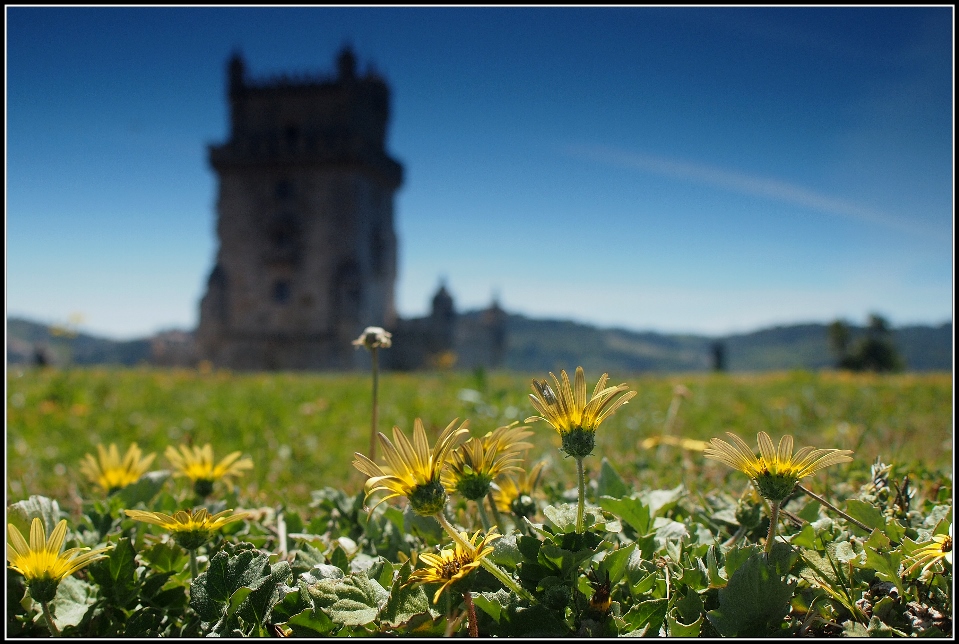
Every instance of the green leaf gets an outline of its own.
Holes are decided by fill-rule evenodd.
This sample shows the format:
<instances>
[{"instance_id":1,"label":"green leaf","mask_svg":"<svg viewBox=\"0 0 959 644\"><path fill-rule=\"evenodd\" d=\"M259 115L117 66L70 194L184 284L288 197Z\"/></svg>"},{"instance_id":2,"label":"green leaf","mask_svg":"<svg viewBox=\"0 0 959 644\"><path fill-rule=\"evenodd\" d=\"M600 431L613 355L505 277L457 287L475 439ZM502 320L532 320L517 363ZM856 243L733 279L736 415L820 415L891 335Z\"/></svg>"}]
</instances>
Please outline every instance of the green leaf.
<instances>
[{"instance_id":1,"label":"green leaf","mask_svg":"<svg viewBox=\"0 0 959 644\"><path fill-rule=\"evenodd\" d=\"M569 628L544 606L538 604L528 607L511 605L500 616L497 635L509 637L519 637L534 638L566 636L570 634Z\"/></svg>"},{"instance_id":2,"label":"green leaf","mask_svg":"<svg viewBox=\"0 0 959 644\"><path fill-rule=\"evenodd\" d=\"M695 638L699 637L703 620L703 615L701 615L693 622L689 624L683 624L676 614L677 610L672 610L667 615L667 630L669 637L682 637Z\"/></svg>"},{"instance_id":3,"label":"green leaf","mask_svg":"<svg viewBox=\"0 0 959 644\"><path fill-rule=\"evenodd\" d=\"M606 496L618 498L628 495L631 491L629 487L611 464L606 457L602 457L601 468L597 484L597 496Z\"/></svg>"},{"instance_id":4,"label":"green leaf","mask_svg":"<svg viewBox=\"0 0 959 644\"><path fill-rule=\"evenodd\" d=\"M259 627L267 623L273 606L279 599L279 586L287 581L292 573L289 563L285 561L280 561L270 567L269 574L256 580L249 586L250 592L239 608L238 614L246 621L254 623Z\"/></svg>"},{"instance_id":5,"label":"green leaf","mask_svg":"<svg viewBox=\"0 0 959 644\"><path fill-rule=\"evenodd\" d=\"M498 565L514 571L524 559L523 554L519 547L516 534L508 534L492 542L493 552L488 555L488 559Z\"/></svg>"},{"instance_id":6,"label":"green leaf","mask_svg":"<svg viewBox=\"0 0 959 644\"><path fill-rule=\"evenodd\" d=\"M864 544L864 548L866 555L865 567L875 570L878 577L884 581L894 583L902 596L906 596L905 586L899 574L899 570L903 555L899 549L891 549L890 539L876 529Z\"/></svg>"},{"instance_id":7,"label":"green leaf","mask_svg":"<svg viewBox=\"0 0 959 644\"><path fill-rule=\"evenodd\" d=\"M216 622L221 619L234 593L241 587L251 587L255 581L270 574L269 555L252 550L243 550L231 558L224 549L213 557L207 570L194 579L191 585L191 597L190 604L204 622Z\"/></svg>"},{"instance_id":8,"label":"green leaf","mask_svg":"<svg viewBox=\"0 0 959 644\"><path fill-rule=\"evenodd\" d=\"M599 568L600 575L609 574L610 581L611 585L616 585L621 581L626 573L627 565L636 547L634 542L630 544L608 553L601 562Z\"/></svg>"},{"instance_id":9,"label":"green leaf","mask_svg":"<svg viewBox=\"0 0 959 644\"><path fill-rule=\"evenodd\" d=\"M403 585L403 580L409 576L409 563L407 561L405 575L401 572L393 582L388 599L379 616L379 620L392 628L397 628L408 623L416 616L423 613L430 614L430 601L421 585Z\"/></svg>"},{"instance_id":10,"label":"green leaf","mask_svg":"<svg viewBox=\"0 0 959 644\"><path fill-rule=\"evenodd\" d=\"M476 607L482 610L491 617L494 621L499 622L502 613L509 609L510 605L515 601L514 597L504 589L500 589L494 593L488 592L478 593L472 596Z\"/></svg>"},{"instance_id":11,"label":"green leaf","mask_svg":"<svg viewBox=\"0 0 959 644\"><path fill-rule=\"evenodd\" d=\"M189 563L189 556L186 551L174 542L159 542L150 547L140 552L141 558L151 565L153 569L161 573L171 572L175 574L181 572Z\"/></svg>"},{"instance_id":12,"label":"green leaf","mask_svg":"<svg viewBox=\"0 0 959 644\"><path fill-rule=\"evenodd\" d=\"M704 615L704 603L703 599L698 592L688 589L674 604L674 608L677 613L677 619L681 619L685 623L690 624Z\"/></svg>"},{"instance_id":13,"label":"green leaf","mask_svg":"<svg viewBox=\"0 0 959 644\"><path fill-rule=\"evenodd\" d=\"M327 564L318 564L302 574L298 577L309 584L314 584L320 581L327 580L335 580L344 578L345 574L341 569L333 565Z\"/></svg>"},{"instance_id":14,"label":"green leaf","mask_svg":"<svg viewBox=\"0 0 959 644\"><path fill-rule=\"evenodd\" d=\"M322 611L315 611L311 609L307 609L290 618L285 625L292 629L294 637L314 637L327 635L333 629L335 625L331 618Z\"/></svg>"},{"instance_id":15,"label":"green leaf","mask_svg":"<svg viewBox=\"0 0 959 644\"><path fill-rule=\"evenodd\" d=\"M649 508L651 516L655 517L659 516L663 516L676 505L686 492L685 487L681 484L674 488L666 490L654 490L641 493L640 497Z\"/></svg>"},{"instance_id":16,"label":"green leaf","mask_svg":"<svg viewBox=\"0 0 959 644\"><path fill-rule=\"evenodd\" d=\"M567 533L575 531L576 518L578 509L577 504L567 503L568 504L550 505L543 509L543 514L556 530L559 533Z\"/></svg>"},{"instance_id":17,"label":"green leaf","mask_svg":"<svg viewBox=\"0 0 959 644\"><path fill-rule=\"evenodd\" d=\"M97 592L94 586L71 575L62 579L58 587L55 598L49 605L54 616L54 621L58 628L62 629L80 624L90 607L95 601Z\"/></svg>"},{"instance_id":18,"label":"green leaf","mask_svg":"<svg viewBox=\"0 0 959 644\"><path fill-rule=\"evenodd\" d=\"M147 607L136 611L124 625L123 635L127 637L159 637L164 616L163 612L155 608Z\"/></svg>"},{"instance_id":19,"label":"green leaf","mask_svg":"<svg viewBox=\"0 0 959 644\"><path fill-rule=\"evenodd\" d=\"M872 530L881 529L885 528L885 519L880 509L869 503L856 499L851 499L846 501L846 507L845 511L851 516L867 526ZM848 525L853 530L860 534L865 534L861 528L850 522Z\"/></svg>"},{"instance_id":20,"label":"green leaf","mask_svg":"<svg viewBox=\"0 0 959 644\"><path fill-rule=\"evenodd\" d=\"M778 557L771 557L767 560L765 553L755 553L736 569L725 588L719 590L719 608L707 612L707 618L722 636L756 637L775 633L789 609L795 583L786 581L782 578L789 571L788 561Z\"/></svg>"},{"instance_id":21,"label":"green leaf","mask_svg":"<svg viewBox=\"0 0 959 644\"><path fill-rule=\"evenodd\" d=\"M648 629L647 632L656 636L659 632L665 619L668 609L668 600L663 598L644 601L637 604L626 613L623 617L628 629L632 631L643 629Z\"/></svg>"},{"instance_id":22,"label":"green leaf","mask_svg":"<svg viewBox=\"0 0 959 644\"><path fill-rule=\"evenodd\" d=\"M125 607L136 602L138 598L137 586L135 552L129 538L121 537L112 549L107 551L107 557L91 563L88 568L90 574L100 587L101 592L107 601L118 607Z\"/></svg>"},{"instance_id":23,"label":"green leaf","mask_svg":"<svg viewBox=\"0 0 959 644\"><path fill-rule=\"evenodd\" d=\"M817 540L816 537L815 530L812 525L807 523L800 531L791 537L789 543L797 547L809 549L815 549Z\"/></svg>"},{"instance_id":24,"label":"green leaf","mask_svg":"<svg viewBox=\"0 0 959 644\"><path fill-rule=\"evenodd\" d=\"M635 530L638 536L644 536L650 533L652 528L652 515L649 506L642 501L638 496L633 496L619 499L607 496L600 497L600 507L609 512L623 521Z\"/></svg>"},{"instance_id":25,"label":"green leaf","mask_svg":"<svg viewBox=\"0 0 959 644\"><path fill-rule=\"evenodd\" d=\"M710 546L707 552L706 561L707 575L709 580L708 584L710 588L723 588L727 583L727 577L723 576L719 568L715 546Z\"/></svg>"},{"instance_id":26,"label":"green leaf","mask_svg":"<svg viewBox=\"0 0 959 644\"><path fill-rule=\"evenodd\" d=\"M346 574L349 574L351 571L349 559L345 551L337 544L328 558L330 564L338 568Z\"/></svg>"},{"instance_id":27,"label":"green leaf","mask_svg":"<svg viewBox=\"0 0 959 644\"><path fill-rule=\"evenodd\" d=\"M32 495L26 500L19 501L9 506L7 510L7 523L14 525L29 544L30 529L33 518L40 518L43 522L48 539L61 519L62 514L56 501L47 497L38 495Z\"/></svg>"},{"instance_id":28,"label":"green leaf","mask_svg":"<svg viewBox=\"0 0 959 644\"><path fill-rule=\"evenodd\" d=\"M160 470L146 473L138 480L117 491L115 496L121 501L124 508L134 508L140 503L147 505L156 495L170 476L170 472L166 470Z\"/></svg>"},{"instance_id":29,"label":"green leaf","mask_svg":"<svg viewBox=\"0 0 959 644\"><path fill-rule=\"evenodd\" d=\"M753 544L747 544L740 547L735 547L725 552L725 566L726 578L730 579L739 567L751 557L755 556L760 551L759 547Z\"/></svg>"},{"instance_id":30,"label":"green leaf","mask_svg":"<svg viewBox=\"0 0 959 644\"><path fill-rule=\"evenodd\" d=\"M329 610L334 622L348 626L358 626L368 624L376 618L381 606L385 604L390 594L378 582L368 579L364 573L357 573L338 583L335 588L337 600Z\"/></svg>"}]
</instances>

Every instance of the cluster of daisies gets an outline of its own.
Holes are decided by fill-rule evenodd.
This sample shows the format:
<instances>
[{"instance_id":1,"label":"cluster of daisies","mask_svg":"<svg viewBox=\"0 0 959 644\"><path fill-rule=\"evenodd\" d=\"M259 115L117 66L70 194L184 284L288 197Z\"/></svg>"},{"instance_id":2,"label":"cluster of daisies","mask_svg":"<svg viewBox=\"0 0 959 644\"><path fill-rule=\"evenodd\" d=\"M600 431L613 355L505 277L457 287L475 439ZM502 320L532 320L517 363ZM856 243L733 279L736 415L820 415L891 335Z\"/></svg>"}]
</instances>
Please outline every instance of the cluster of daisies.
<instances>
[{"instance_id":1,"label":"cluster of daisies","mask_svg":"<svg viewBox=\"0 0 959 644\"><path fill-rule=\"evenodd\" d=\"M525 598L535 601L515 580L488 559L503 523L500 512L529 517L537 510L531 497L543 471L543 461L528 469L524 467L525 453L534 446L526 440L533 434L528 425L513 423L479 436L471 436L467 422L451 421L431 446L421 419L414 419L412 441L397 427L393 427L392 440L382 433L376 433L382 451L379 462L358 452L352 465L366 476L365 491L367 501L378 496L370 511L387 500L403 498L416 515L435 518L453 541L437 553L424 553L417 558L423 566L410 574L409 584L439 584L434 604L445 590L456 589L470 606L468 575L483 566L506 587ZM572 383L564 370L558 378L550 372L551 382L534 380L529 400L538 414L525 419L526 423L542 421L552 426L560 435L562 451L577 461L578 493L576 532L584 531L585 480L583 459L593 454L596 428L636 394L625 384L609 386L604 373L589 396L582 367L576 369ZM769 552L776 535L780 506L796 489L800 481L826 467L852 461L850 450L803 448L793 454L793 437L784 435L776 446L766 432L758 433L758 453L738 436L729 432L730 442L716 438L697 446L706 456L744 473L768 505L771 523L765 549ZM47 540L41 519L32 520L29 544L13 524L9 524L8 556L9 566L24 576L32 597L44 606L53 599L60 580L104 555L105 549L73 548L61 553L68 522L61 520ZM174 540L191 553L191 564L196 575L195 551L223 526L247 517L247 513L228 510L212 515L203 507L168 514L136 510L124 510L130 518L159 526L172 533ZM212 493L215 481L227 480L253 467L253 462L236 451L216 463L210 445L199 447L168 447L165 454L176 475L189 478L200 501ZM98 459L88 454L80 470L108 494L137 481L148 469L156 455L146 455L133 443L122 458L115 445L99 449ZM475 503L484 528L470 535L453 527L445 513L451 492ZM913 568L928 569L942 558L951 562L951 536L937 535L917 552ZM366 348L388 347L390 338L374 334L363 338Z\"/></svg>"}]
</instances>

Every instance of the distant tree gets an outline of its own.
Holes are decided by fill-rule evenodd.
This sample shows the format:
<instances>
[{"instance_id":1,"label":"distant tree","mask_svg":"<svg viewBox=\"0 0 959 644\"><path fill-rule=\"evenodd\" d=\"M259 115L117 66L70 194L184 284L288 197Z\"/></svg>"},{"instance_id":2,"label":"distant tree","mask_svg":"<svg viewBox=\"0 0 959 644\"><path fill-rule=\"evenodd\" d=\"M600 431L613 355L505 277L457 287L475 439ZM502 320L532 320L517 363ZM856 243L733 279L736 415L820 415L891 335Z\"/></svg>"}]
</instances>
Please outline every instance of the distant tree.
<instances>
[{"instance_id":1,"label":"distant tree","mask_svg":"<svg viewBox=\"0 0 959 644\"><path fill-rule=\"evenodd\" d=\"M843 320L836 320L828 326L828 336L830 348L836 357L836 363L839 368L843 368L843 364L847 360L851 335L849 326L847 322Z\"/></svg>"},{"instance_id":2,"label":"distant tree","mask_svg":"<svg viewBox=\"0 0 959 644\"><path fill-rule=\"evenodd\" d=\"M716 340L712 345L713 365L713 370L717 372L722 372L726 371L726 350L725 343L720 340Z\"/></svg>"},{"instance_id":3,"label":"distant tree","mask_svg":"<svg viewBox=\"0 0 959 644\"><path fill-rule=\"evenodd\" d=\"M840 320L833 322L828 329L830 347L837 356L837 368L855 371L890 372L903 370L905 364L891 336L889 323L882 317L877 314L870 314L865 336L860 338L850 350L851 333L848 324Z\"/></svg>"}]
</instances>

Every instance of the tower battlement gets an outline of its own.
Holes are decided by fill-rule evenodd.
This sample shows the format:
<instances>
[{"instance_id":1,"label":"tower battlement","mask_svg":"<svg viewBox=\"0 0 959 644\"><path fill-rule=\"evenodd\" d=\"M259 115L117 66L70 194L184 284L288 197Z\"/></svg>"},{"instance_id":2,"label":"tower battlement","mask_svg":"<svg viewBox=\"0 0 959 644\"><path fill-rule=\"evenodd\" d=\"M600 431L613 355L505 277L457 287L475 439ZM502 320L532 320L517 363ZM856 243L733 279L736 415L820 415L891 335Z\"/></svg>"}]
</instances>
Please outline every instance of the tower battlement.
<instances>
[{"instance_id":1,"label":"tower battlement","mask_svg":"<svg viewBox=\"0 0 959 644\"><path fill-rule=\"evenodd\" d=\"M210 164L217 170L233 167L293 164L336 165L353 166L396 190L402 183L402 166L387 155L385 146L389 114L389 90L384 80L371 71L361 78L356 75L355 56L346 48L338 57L338 74L328 76L310 75L295 76L283 75L263 80L249 79L243 58L236 53L227 65L228 95L230 106L230 139L223 144L209 146Z\"/></svg>"}]
</instances>

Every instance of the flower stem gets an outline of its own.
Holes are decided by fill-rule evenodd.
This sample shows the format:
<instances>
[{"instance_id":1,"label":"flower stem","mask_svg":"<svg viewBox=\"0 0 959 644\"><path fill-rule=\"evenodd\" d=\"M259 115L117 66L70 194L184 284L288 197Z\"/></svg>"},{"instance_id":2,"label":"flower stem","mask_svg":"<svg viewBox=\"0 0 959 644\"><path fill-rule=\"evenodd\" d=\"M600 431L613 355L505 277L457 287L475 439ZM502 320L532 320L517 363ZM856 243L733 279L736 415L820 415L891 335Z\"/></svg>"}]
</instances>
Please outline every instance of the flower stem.
<instances>
[{"instance_id":1,"label":"flower stem","mask_svg":"<svg viewBox=\"0 0 959 644\"><path fill-rule=\"evenodd\" d=\"M868 533L872 532L871 528L847 514L823 498L800 485L797 484L797 488L823 505L832 510L850 522L861 528Z\"/></svg>"},{"instance_id":2,"label":"flower stem","mask_svg":"<svg viewBox=\"0 0 959 644\"><path fill-rule=\"evenodd\" d=\"M464 601L467 609L467 616L469 633L470 637L476 638L479 637L478 628L475 609L470 592L466 590L463 594Z\"/></svg>"},{"instance_id":3,"label":"flower stem","mask_svg":"<svg viewBox=\"0 0 959 644\"><path fill-rule=\"evenodd\" d=\"M491 524L483 503L483 499L481 498L477 502L476 501L481 521L485 532L489 533L491 529Z\"/></svg>"},{"instance_id":4,"label":"flower stem","mask_svg":"<svg viewBox=\"0 0 959 644\"><path fill-rule=\"evenodd\" d=\"M578 491L578 501L575 530L579 534L584 533L584 518L585 496L585 476L583 462L583 457L576 457L577 467Z\"/></svg>"},{"instance_id":5,"label":"flower stem","mask_svg":"<svg viewBox=\"0 0 959 644\"><path fill-rule=\"evenodd\" d=\"M374 346L371 350L372 364L372 414L370 444L370 460L375 460L375 439L377 431L378 417L378 348Z\"/></svg>"},{"instance_id":6,"label":"flower stem","mask_svg":"<svg viewBox=\"0 0 959 644\"><path fill-rule=\"evenodd\" d=\"M190 561L191 579L195 580L199 574L198 567L197 558L195 549L190 549L189 552L190 557Z\"/></svg>"},{"instance_id":7,"label":"flower stem","mask_svg":"<svg viewBox=\"0 0 959 644\"><path fill-rule=\"evenodd\" d=\"M479 559L480 564L510 590L514 591L518 596L536 604L535 598L520 586L494 563L484 557ZM434 515L436 519L448 534L453 538L454 542L458 544L465 549L472 550L472 546L466 542L449 522L442 512Z\"/></svg>"},{"instance_id":8,"label":"flower stem","mask_svg":"<svg viewBox=\"0 0 959 644\"><path fill-rule=\"evenodd\" d=\"M47 626L50 632L52 637L61 637L61 633L55 623L47 602L41 602L42 612L44 618Z\"/></svg>"},{"instance_id":9,"label":"flower stem","mask_svg":"<svg viewBox=\"0 0 959 644\"><path fill-rule=\"evenodd\" d=\"M488 500L496 526L502 530L506 530L504 524L495 502L492 491L487 494L486 499Z\"/></svg>"},{"instance_id":10,"label":"flower stem","mask_svg":"<svg viewBox=\"0 0 959 644\"><path fill-rule=\"evenodd\" d=\"M767 556L771 553L772 545L776 535L781 501L770 501L771 510L770 511L770 525L765 548L765 553Z\"/></svg>"}]
</instances>

